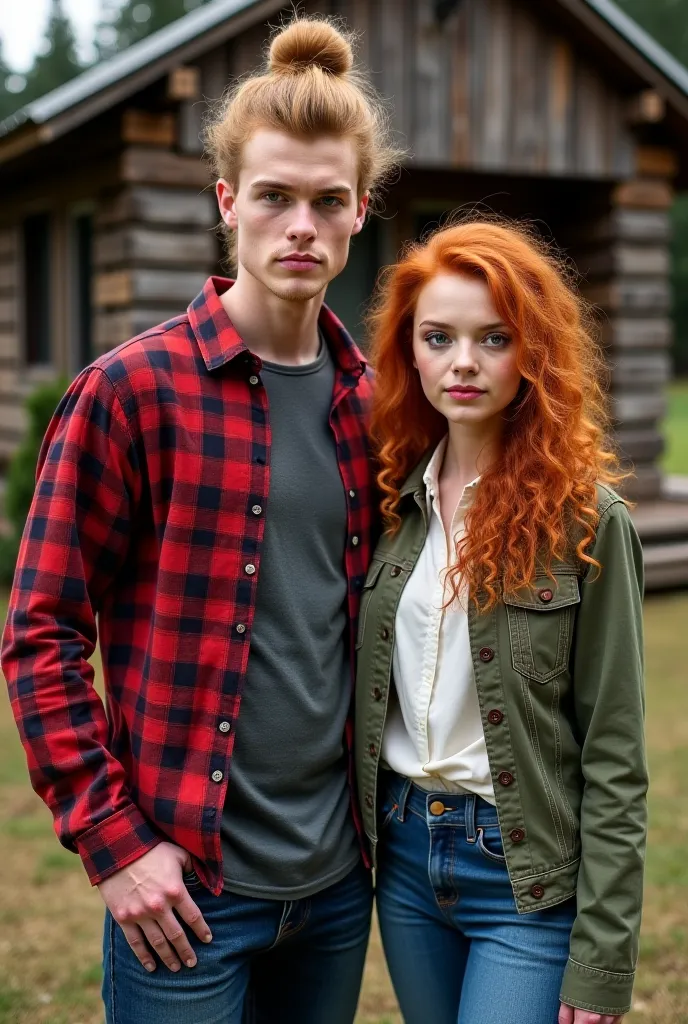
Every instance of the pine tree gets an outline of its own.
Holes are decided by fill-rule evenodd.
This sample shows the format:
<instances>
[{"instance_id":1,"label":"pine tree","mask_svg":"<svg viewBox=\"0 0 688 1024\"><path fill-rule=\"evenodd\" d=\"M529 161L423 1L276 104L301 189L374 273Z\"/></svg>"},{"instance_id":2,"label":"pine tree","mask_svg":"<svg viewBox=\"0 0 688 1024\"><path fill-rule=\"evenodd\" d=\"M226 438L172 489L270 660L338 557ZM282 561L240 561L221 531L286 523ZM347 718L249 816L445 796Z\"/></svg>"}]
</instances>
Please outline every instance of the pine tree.
<instances>
[{"instance_id":1,"label":"pine tree","mask_svg":"<svg viewBox=\"0 0 688 1024\"><path fill-rule=\"evenodd\" d=\"M78 75L83 69L76 52L76 40L72 24L62 7L62 0L51 0L52 6L42 43L27 76L27 87L22 97L22 103L26 102L44 95Z\"/></svg>"},{"instance_id":2,"label":"pine tree","mask_svg":"<svg viewBox=\"0 0 688 1024\"><path fill-rule=\"evenodd\" d=\"M155 32L207 2L209 0L126 0L122 5L116 0L102 0L102 17L97 27L96 46L100 60L104 59Z\"/></svg>"},{"instance_id":3,"label":"pine tree","mask_svg":"<svg viewBox=\"0 0 688 1024\"><path fill-rule=\"evenodd\" d=\"M16 110L20 106L22 101L19 95L9 91L6 84L8 80L13 73L12 70L6 62L4 56L2 39L0 37L0 122Z\"/></svg>"}]
</instances>

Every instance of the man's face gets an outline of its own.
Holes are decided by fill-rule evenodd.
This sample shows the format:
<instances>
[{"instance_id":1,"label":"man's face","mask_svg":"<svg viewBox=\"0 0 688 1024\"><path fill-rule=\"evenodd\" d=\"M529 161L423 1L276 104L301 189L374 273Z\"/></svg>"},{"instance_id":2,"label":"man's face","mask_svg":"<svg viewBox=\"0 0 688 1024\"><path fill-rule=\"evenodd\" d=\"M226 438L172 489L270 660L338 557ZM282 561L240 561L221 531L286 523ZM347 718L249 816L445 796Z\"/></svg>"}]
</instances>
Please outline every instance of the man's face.
<instances>
[{"instance_id":1,"label":"man's face","mask_svg":"<svg viewBox=\"0 0 688 1024\"><path fill-rule=\"evenodd\" d=\"M218 203L225 223L237 232L239 269L248 273L275 295L288 301L307 301L317 296L346 265L351 237L362 230L369 197L357 198L358 174L357 157L353 141L347 138L324 136L303 140L277 130L261 129L244 145L237 187L222 179L217 184Z\"/></svg>"}]
</instances>

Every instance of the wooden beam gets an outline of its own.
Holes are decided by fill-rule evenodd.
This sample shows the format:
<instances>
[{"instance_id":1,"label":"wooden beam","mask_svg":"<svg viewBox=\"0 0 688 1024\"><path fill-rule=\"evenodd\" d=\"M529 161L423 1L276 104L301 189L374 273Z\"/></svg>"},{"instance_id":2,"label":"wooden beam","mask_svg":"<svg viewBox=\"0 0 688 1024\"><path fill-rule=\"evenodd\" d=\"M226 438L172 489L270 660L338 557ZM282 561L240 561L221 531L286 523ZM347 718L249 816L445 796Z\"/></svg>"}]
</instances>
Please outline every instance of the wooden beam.
<instances>
[{"instance_id":1,"label":"wooden beam","mask_svg":"<svg viewBox=\"0 0 688 1024\"><path fill-rule=\"evenodd\" d=\"M636 150L636 173L640 176L667 178L673 178L679 173L679 158L674 150L666 147L652 146L638 146Z\"/></svg>"},{"instance_id":2,"label":"wooden beam","mask_svg":"<svg viewBox=\"0 0 688 1024\"><path fill-rule=\"evenodd\" d=\"M657 349L665 349L670 347L673 337L673 325L670 317L616 317L606 320L602 328L602 339L604 343L620 350Z\"/></svg>"},{"instance_id":3,"label":"wooden beam","mask_svg":"<svg viewBox=\"0 0 688 1024\"><path fill-rule=\"evenodd\" d=\"M128 109L123 112L121 126L121 138L125 143L172 147L176 144L177 131L175 115L171 112L154 114L144 110Z\"/></svg>"},{"instance_id":4,"label":"wooden beam","mask_svg":"<svg viewBox=\"0 0 688 1024\"><path fill-rule=\"evenodd\" d=\"M667 209L672 205L674 197L673 189L667 182L660 180L646 180L640 179L623 182L616 186L612 193L612 204L618 207L657 209Z\"/></svg>"},{"instance_id":5,"label":"wooden beam","mask_svg":"<svg viewBox=\"0 0 688 1024\"><path fill-rule=\"evenodd\" d=\"M160 149L132 147L123 152L120 163L120 174L122 182L131 183L156 184L204 188L211 182L208 167L197 157L179 155Z\"/></svg>"},{"instance_id":6,"label":"wooden beam","mask_svg":"<svg viewBox=\"0 0 688 1024\"><path fill-rule=\"evenodd\" d=\"M215 197L210 190L200 193L196 190L179 190L135 185L121 191L113 198L103 204L96 215L96 227L101 228L132 221L158 225L185 226L203 229L213 226L219 218Z\"/></svg>"},{"instance_id":7,"label":"wooden beam","mask_svg":"<svg viewBox=\"0 0 688 1024\"><path fill-rule=\"evenodd\" d=\"M211 233L200 231L189 232L153 229L146 227L133 225L111 232L97 234L95 243L94 262L97 267L112 266L117 263L174 266L190 268L201 266L209 272L217 259L217 242ZM2 272L0 268L0 285L2 280Z\"/></svg>"},{"instance_id":8,"label":"wooden beam","mask_svg":"<svg viewBox=\"0 0 688 1024\"><path fill-rule=\"evenodd\" d=\"M664 99L656 90L646 89L635 95L629 102L626 109L626 118L629 124L636 125L660 123L664 118L666 113L666 104Z\"/></svg>"},{"instance_id":9,"label":"wooden beam","mask_svg":"<svg viewBox=\"0 0 688 1024\"><path fill-rule=\"evenodd\" d=\"M205 282L207 275L206 271L192 271L172 269L133 269L135 270L106 272L94 275L94 305L100 308L127 306L135 302L142 303L164 303L177 308L180 313L198 293Z\"/></svg>"}]
</instances>

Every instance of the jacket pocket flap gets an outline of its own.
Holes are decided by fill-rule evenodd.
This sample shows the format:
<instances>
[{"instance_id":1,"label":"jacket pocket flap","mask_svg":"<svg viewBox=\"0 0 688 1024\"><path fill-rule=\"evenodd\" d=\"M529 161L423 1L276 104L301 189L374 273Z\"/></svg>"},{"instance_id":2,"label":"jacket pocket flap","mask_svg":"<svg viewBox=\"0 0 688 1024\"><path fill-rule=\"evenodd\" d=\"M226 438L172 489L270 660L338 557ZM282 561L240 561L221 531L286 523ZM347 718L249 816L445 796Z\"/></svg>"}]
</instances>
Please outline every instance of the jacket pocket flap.
<instances>
[{"instance_id":1,"label":"jacket pocket flap","mask_svg":"<svg viewBox=\"0 0 688 1024\"><path fill-rule=\"evenodd\" d=\"M545 612L562 608L576 604L580 601L579 583L577 575L572 574L555 575L554 580L548 577L537 577L535 581L535 588L524 587L514 594L503 596L504 604L528 610Z\"/></svg>"},{"instance_id":2,"label":"jacket pocket flap","mask_svg":"<svg viewBox=\"0 0 688 1024\"><path fill-rule=\"evenodd\" d=\"M371 563L365 581L363 585L363 589L369 589L375 586L379 575L382 568L385 563L375 558Z\"/></svg>"}]
</instances>

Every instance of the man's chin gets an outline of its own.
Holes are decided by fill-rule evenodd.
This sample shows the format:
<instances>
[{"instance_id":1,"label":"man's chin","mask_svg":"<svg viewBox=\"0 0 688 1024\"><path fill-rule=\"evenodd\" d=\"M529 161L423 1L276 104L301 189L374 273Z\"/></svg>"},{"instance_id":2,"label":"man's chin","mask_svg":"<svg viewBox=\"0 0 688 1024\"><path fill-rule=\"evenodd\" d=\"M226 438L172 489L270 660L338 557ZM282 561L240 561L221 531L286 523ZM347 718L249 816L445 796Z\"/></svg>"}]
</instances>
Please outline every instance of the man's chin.
<instances>
[{"instance_id":1,"label":"man's chin","mask_svg":"<svg viewBox=\"0 0 688 1024\"><path fill-rule=\"evenodd\" d=\"M292 278L284 280L277 280L272 277L265 283L275 296L285 301L296 302L308 302L323 292L327 285L327 282L311 280L296 280Z\"/></svg>"}]
</instances>

